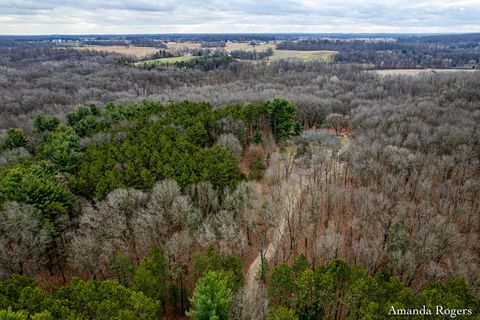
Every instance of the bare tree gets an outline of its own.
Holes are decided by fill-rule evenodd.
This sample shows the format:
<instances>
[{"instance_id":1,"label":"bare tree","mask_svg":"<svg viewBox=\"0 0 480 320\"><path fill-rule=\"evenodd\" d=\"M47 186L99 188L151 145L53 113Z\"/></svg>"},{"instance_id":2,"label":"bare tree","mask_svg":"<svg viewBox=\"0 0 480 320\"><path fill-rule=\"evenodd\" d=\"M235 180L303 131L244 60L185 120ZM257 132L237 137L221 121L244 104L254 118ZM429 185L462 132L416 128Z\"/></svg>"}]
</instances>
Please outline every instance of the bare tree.
<instances>
[{"instance_id":1,"label":"bare tree","mask_svg":"<svg viewBox=\"0 0 480 320\"><path fill-rule=\"evenodd\" d=\"M8 276L15 273L22 274L34 275L38 270L46 261L48 250L52 243L51 228L47 223L42 223L40 213L37 209L32 206L15 202L8 202L3 205L3 209L0 212L0 277Z\"/></svg>"},{"instance_id":2,"label":"bare tree","mask_svg":"<svg viewBox=\"0 0 480 320\"><path fill-rule=\"evenodd\" d=\"M139 240L138 242L142 249L142 255L146 255L154 244L162 248L165 243L172 235L185 229L187 225L187 218L190 212L193 210L191 200L189 197L182 194L180 188L176 182L172 180L166 180L157 182L151 192L149 200L146 205L145 209L141 211L134 223L135 233Z\"/></svg>"},{"instance_id":3,"label":"bare tree","mask_svg":"<svg viewBox=\"0 0 480 320\"><path fill-rule=\"evenodd\" d=\"M232 301L232 305L230 317L235 320L265 319L267 315L269 310L268 303L268 298L265 287L258 283L255 283L252 290L244 291L240 291L235 294Z\"/></svg>"},{"instance_id":4,"label":"bare tree","mask_svg":"<svg viewBox=\"0 0 480 320\"><path fill-rule=\"evenodd\" d=\"M243 227L249 244L251 244L251 233L258 223L257 218L261 203L261 194L260 185L255 182L248 182L242 181L235 190L227 193L223 202L222 206L224 209L233 213L233 218Z\"/></svg>"},{"instance_id":5,"label":"bare tree","mask_svg":"<svg viewBox=\"0 0 480 320\"><path fill-rule=\"evenodd\" d=\"M78 228L74 233L72 240L70 258L71 263L75 268L88 273L95 278L100 277L105 278L109 272L108 270L117 252L121 252L138 261L140 257L138 249L138 236L141 235L135 231L135 224L145 207L148 198L147 194L135 189L118 189L110 193L105 200L98 202L95 206L87 205L83 206L82 214L79 219Z\"/></svg>"},{"instance_id":6,"label":"bare tree","mask_svg":"<svg viewBox=\"0 0 480 320\"><path fill-rule=\"evenodd\" d=\"M219 208L219 197L217 191L213 187L211 183L206 181L203 181L199 183L191 186L187 188L187 193L193 201L194 206L200 209L202 213L203 218L205 218L211 213L216 212Z\"/></svg>"},{"instance_id":7,"label":"bare tree","mask_svg":"<svg viewBox=\"0 0 480 320\"><path fill-rule=\"evenodd\" d=\"M346 117L344 115L336 113L332 113L327 116L325 121L327 126L334 129L337 136L338 136L340 132L344 129L348 127L348 121Z\"/></svg>"},{"instance_id":8,"label":"bare tree","mask_svg":"<svg viewBox=\"0 0 480 320\"><path fill-rule=\"evenodd\" d=\"M216 143L229 151L234 155L237 157L240 157L243 151L242 145L241 145L239 140L233 134L229 133L230 134L223 134L218 137Z\"/></svg>"}]
</instances>

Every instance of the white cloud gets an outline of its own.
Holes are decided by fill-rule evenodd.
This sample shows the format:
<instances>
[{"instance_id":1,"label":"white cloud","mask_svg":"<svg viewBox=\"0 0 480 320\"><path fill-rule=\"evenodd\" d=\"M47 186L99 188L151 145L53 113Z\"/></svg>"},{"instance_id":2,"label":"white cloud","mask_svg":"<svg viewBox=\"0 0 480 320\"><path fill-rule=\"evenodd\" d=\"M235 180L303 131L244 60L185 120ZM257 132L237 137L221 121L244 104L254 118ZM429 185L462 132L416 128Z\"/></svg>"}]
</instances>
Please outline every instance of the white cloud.
<instances>
[{"instance_id":1,"label":"white cloud","mask_svg":"<svg viewBox=\"0 0 480 320\"><path fill-rule=\"evenodd\" d=\"M168 0L157 1L141 0L130 1L66 0L46 0L42 1L28 0L0 0L0 34L65 34L98 33L198 33L257 32L480 32L480 0L459 0L455 1L433 0L362 0L273 0L267 1L251 0L225 1L216 0L203 2L182 0L178 1Z\"/></svg>"}]
</instances>

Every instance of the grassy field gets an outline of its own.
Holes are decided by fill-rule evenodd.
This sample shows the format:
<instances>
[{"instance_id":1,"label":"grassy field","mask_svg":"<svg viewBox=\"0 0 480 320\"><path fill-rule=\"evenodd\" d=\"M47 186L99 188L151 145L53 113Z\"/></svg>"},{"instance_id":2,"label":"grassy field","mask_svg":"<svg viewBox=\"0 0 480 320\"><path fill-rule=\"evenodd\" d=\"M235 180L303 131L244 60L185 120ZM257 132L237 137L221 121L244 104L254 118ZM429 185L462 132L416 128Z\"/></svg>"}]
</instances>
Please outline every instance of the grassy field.
<instances>
[{"instance_id":1,"label":"grassy field","mask_svg":"<svg viewBox=\"0 0 480 320\"><path fill-rule=\"evenodd\" d=\"M149 47L126 46L101 46L93 45L95 46L76 47L80 50L91 50L100 51L113 52L121 54L134 56L138 58L142 58L150 54L153 54L161 50L161 48Z\"/></svg>"},{"instance_id":2,"label":"grassy field","mask_svg":"<svg viewBox=\"0 0 480 320\"><path fill-rule=\"evenodd\" d=\"M275 50L273 54L269 59L271 61L277 61L283 59L297 59L305 61L320 60L324 61L329 62L333 59L333 57L336 53L336 51L305 51L283 50Z\"/></svg>"},{"instance_id":3,"label":"grassy field","mask_svg":"<svg viewBox=\"0 0 480 320\"><path fill-rule=\"evenodd\" d=\"M255 50L259 52L265 51L270 48L274 50L274 54L268 59L271 61L275 61L292 58L306 61L319 60L330 62L335 54L335 51L305 51L283 50L276 50L274 42L263 43L255 46L253 46L248 42L227 42L226 47L219 48L229 52L236 50L251 51ZM92 45L94 46L76 47L80 50L91 50L112 52L143 58L148 55L158 52L162 48L127 46L108 46ZM201 48L201 43L197 42L179 42L177 43L167 43L168 50L174 51L186 49ZM138 64L151 63L160 64L173 63L179 61L186 61L192 58L189 56L182 56L184 57L165 58L140 62Z\"/></svg>"},{"instance_id":4,"label":"grassy field","mask_svg":"<svg viewBox=\"0 0 480 320\"><path fill-rule=\"evenodd\" d=\"M166 43L169 50L181 50L196 49L201 48L201 43L197 42L168 42L170 43Z\"/></svg>"},{"instance_id":5,"label":"grassy field","mask_svg":"<svg viewBox=\"0 0 480 320\"><path fill-rule=\"evenodd\" d=\"M216 49L222 49L228 52L236 50L252 51L255 50L259 52L265 51L269 48L275 49L275 44L272 42L267 43L263 43L259 45L253 46L248 42L227 42L225 47L219 47ZM197 42L171 42L167 44L169 50L195 49L201 48L201 43ZM209 49L215 49L214 47Z\"/></svg>"},{"instance_id":6,"label":"grassy field","mask_svg":"<svg viewBox=\"0 0 480 320\"><path fill-rule=\"evenodd\" d=\"M225 48L224 48L227 52L236 51L234 50L253 51L261 52L265 51L270 48L275 50L275 44L272 42L267 43L263 43L259 45L253 46L249 43L245 42L228 42Z\"/></svg>"},{"instance_id":7,"label":"grassy field","mask_svg":"<svg viewBox=\"0 0 480 320\"><path fill-rule=\"evenodd\" d=\"M150 65L154 65L171 64L177 62L188 61L194 58L193 56L182 56L178 57L173 57L156 59L152 60L140 61L135 63L136 66L146 65L146 64Z\"/></svg>"}]
</instances>

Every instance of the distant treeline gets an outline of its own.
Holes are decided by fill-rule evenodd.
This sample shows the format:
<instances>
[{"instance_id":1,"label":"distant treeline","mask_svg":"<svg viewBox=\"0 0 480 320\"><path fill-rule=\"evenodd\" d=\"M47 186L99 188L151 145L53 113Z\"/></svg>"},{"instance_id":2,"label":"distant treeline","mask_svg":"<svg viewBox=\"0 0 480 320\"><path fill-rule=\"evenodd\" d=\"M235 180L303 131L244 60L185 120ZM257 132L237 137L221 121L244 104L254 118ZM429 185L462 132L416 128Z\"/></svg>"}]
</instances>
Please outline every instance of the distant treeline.
<instances>
[{"instance_id":1,"label":"distant treeline","mask_svg":"<svg viewBox=\"0 0 480 320\"><path fill-rule=\"evenodd\" d=\"M284 40L315 39L354 39L358 38L367 39L378 39L382 38L405 39L411 42L417 41L434 43L445 42L461 42L465 41L480 42L480 33L452 34L441 34L437 35L419 34L372 33L246 33L210 34L206 33L204 34L133 34L124 35L120 34L116 35L105 34L91 35L0 35L0 41L8 41L25 42L32 41L36 42L57 39L65 41L98 40L125 40L144 39L148 40L197 41L203 42L226 41L261 41Z\"/></svg>"},{"instance_id":2,"label":"distant treeline","mask_svg":"<svg viewBox=\"0 0 480 320\"><path fill-rule=\"evenodd\" d=\"M127 65L136 60L114 53L51 48L46 45L26 44L10 48L0 48L0 64L2 71L0 78L0 128L17 127L30 128L35 114L64 114L73 110L76 105L87 103L105 104L111 101L122 103L139 102L146 98L162 101L210 101L214 106L240 102L259 103L281 95L298 104L300 116L309 128L331 112L347 113L350 109L363 103L369 104L387 99L403 101L406 94L417 99L448 96L452 99L472 101L479 100L480 85L475 74L462 74L453 78L446 75L434 75L435 83L421 78L406 80L402 78L396 81L376 77L374 73L364 73L359 67L341 64L326 64L322 62L303 63L299 61L285 61L253 64L233 61L225 64L209 73L199 72L202 68L185 68L157 67L150 69L133 68ZM455 85L457 81L464 82L462 86Z\"/></svg>"},{"instance_id":3,"label":"distant treeline","mask_svg":"<svg viewBox=\"0 0 480 320\"><path fill-rule=\"evenodd\" d=\"M224 41L211 41L209 42L202 42L201 45L202 48L211 48L222 47L226 47L226 42Z\"/></svg>"},{"instance_id":4,"label":"distant treeline","mask_svg":"<svg viewBox=\"0 0 480 320\"><path fill-rule=\"evenodd\" d=\"M160 41L156 40L149 39L145 39L137 38L139 39L123 40L89 40L81 41L81 44L86 45L90 45L113 46L127 46L148 47L153 47L167 49L167 45Z\"/></svg>"},{"instance_id":5,"label":"distant treeline","mask_svg":"<svg viewBox=\"0 0 480 320\"><path fill-rule=\"evenodd\" d=\"M112 53L50 48L48 44L23 43L16 47L0 48L0 278L0 318L18 319L93 318L144 319L172 314L176 320L187 309L198 320L209 301L222 306L221 319L384 319L390 302L397 307L442 304L454 308L471 308L477 315L480 287L479 260L480 136L480 79L478 72L425 74L413 77L376 75L352 63L337 63L289 61L249 63L209 52L188 62L199 67L169 65L148 69L131 67L132 58ZM288 222L284 238L269 263L262 263L257 275L257 286L243 292L229 282L242 283L242 262L265 249L275 235L269 227L278 221ZM292 180L304 185L292 214ZM28 278L12 274L34 275L42 287L60 286L45 292ZM229 62L210 69L202 69L216 59ZM204 291L213 292L214 299L201 299ZM88 280L69 281L73 274ZM192 297L191 309L185 304L187 295Z\"/></svg>"},{"instance_id":6,"label":"distant treeline","mask_svg":"<svg viewBox=\"0 0 480 320\"><path fill-rule=\"evenodd\" d=\"M314 50L327 50L338 51L334 58L336 62L345 63L354 63L371 64L378 68L473 68L480 63L480 36L476 35L453 36L406 37L388 41L384 40L364 39L349 40L339 39L316 39L292 41L285 41L278 44L276 49L309 51Z\"/></svg>"},{"instance_id":7,"label":"distant treeline","mask_svg":"<svg viewBox=\"0 0 480 320\"><path fill-rule=\"evenodd\" d=\"M267 50L263 51L257 51L255 50L251 51L239 50L235 50L230 53L231 57L236 58L234 59L253 60L263 60L267 58L273 54L273 49L269 48Z\"/></svg>"}]
</instances>

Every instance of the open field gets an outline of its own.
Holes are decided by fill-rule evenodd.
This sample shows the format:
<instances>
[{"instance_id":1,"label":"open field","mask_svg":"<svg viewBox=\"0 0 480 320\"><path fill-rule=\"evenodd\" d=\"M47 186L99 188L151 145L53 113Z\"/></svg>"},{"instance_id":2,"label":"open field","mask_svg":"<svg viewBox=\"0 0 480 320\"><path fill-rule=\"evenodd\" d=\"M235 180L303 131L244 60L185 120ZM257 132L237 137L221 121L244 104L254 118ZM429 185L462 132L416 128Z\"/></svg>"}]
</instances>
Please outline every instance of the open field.
<instances>
[{"instance_id":1,"label":"open field","mask_svg":"<svg viewBox=\"0 0 480 320\"><path fill-rule=\"evenodd\" d=\"M274 54L268 60L275 61L292 58L306 61L317 60L331 61L336 52L337 51L306 51L284 50L275 50L275 42L268 42L253 46L248 42L227 42L226 47L217 48L230 52L237 50L262 52L268 49L274 49ZM93 46L76 47L80 50L89 50L113 52L137 57L138 58L143 58L148 55L158 52L162 48L149 47L127 46L113 46L91 45ZM171 42L167 44L168 48L167 51L173 51L193 49L197 49L201 48L201 42ZM178 58L172 58L158 59L155 61L162 63L170 63L178 61L186 61L191 57L180 57Z\"/></svg>"},{"instance_id":2,"label":"open field","mask_svg":"<svg viewBox=\"0 0 480 320\"><path fill-rule=\"evenodd\" d=\"M378 74L382 76L392 76L399 75L416 76L424 73L427 74L443 73L462 72L474 72L479 70L471 69L385 69L383 70L373 70L370 72L375 72Z\"/></svg>"},{"instance_id":3,"label":"open field","mask_svg":"<svg viewBox=\"0 0 480 320\"><path fill-rule=\"evenodd\" d=\"M219 47L216 49L223 49L228 52L236 50L252 51L255 50L259 52L265 51L269 48L275 49L275 43L273 42L263 43L259 45L252 45L248 42L227 42L225 47ZM171 42L166 44L170 50L194 49L201 48L201 42ZM214 47L210 49L215 49Z\"/></svg>"},{"instance_id":4,"label":"open field","mask_svg":"<svg viewBox=\"0 0 480 320\"><path fill-rule=\"evenodd\" d=\"M249 43L245 42L227 42L225 49L227 52L236 51L234 50L253 51L261 52L265 51L270 48L275 50L275 43L271 42L259 44L254 46Z\"/></svg>"},{"instance_id":5,"label":"open field","mask_svg":"<svg viewBox=\"0 0 480 320\"><path fill-rule=\"evenodd\" d=\"M122 54L131 55L141 58L147 55L155 53L162 49L161 48L151 47L125 46L114 46L92 45L91 46L75 47L81 50L89 50L113 52ZM275 49L275 43L271 42L267 43L263 43L255 46L250 44L249 42L227 42L226 47L220 47L217 49L223 49L228 52L238 50L251 51L255 50L259 52L265 51L270 48ZM168 50L174 51L181 50L197 49L201 48L201 42L169 42L167 44Z\"/></svg>"},{"instance_id":6,"label":"open field","mask_svg":"<svg viewBox=\"0 0 480 320\"><path fill-rule=\"evenodd\" d=\"M170 42L166 43L169 50L181 50L196 49L201 48L201 43L199 42Z\"/></svg>"},{"instance_id":7,"label":"open field","mask_svg":"<svg viewBox=\"0 0 480 320\"><path fill-rule=\"evenodd\" d=\"M153 54L161 50L161 48L149 47L126 46L125 46L87 46L83 47L76 47L80 50L91 50L100 51L113 52L121 54L135 56L138 58L142 58L150 54Z\"/></svg>"},{"instance_id":8,"label":"open field","mask_svg":"<svg viewBox=\"0 0 480 320\"><path fill-rule=\"evenodd\" d=\"M135 63L136 66L147 65L157 65L168 64L178 62L186 61L190 60L194 58L193 56L181 56L179 57L172 57L156 59L151 60L141 61Z\"/></svg>"},{"instance_id":9,"label":"open field","mask_svg":"<svg viewBox=\"0 0 480 320\"><path fill-rule=\"evenodd\" d=\"M283 59L290 59L288 58L298 59L306 61L316 60L331 61L333 57L336 53L335 51L323 51L325 50L317 51L306 51L284 50L275 50L273 54L269 59L271 61L277 61Z\"/></svg>"}]
</instances>

